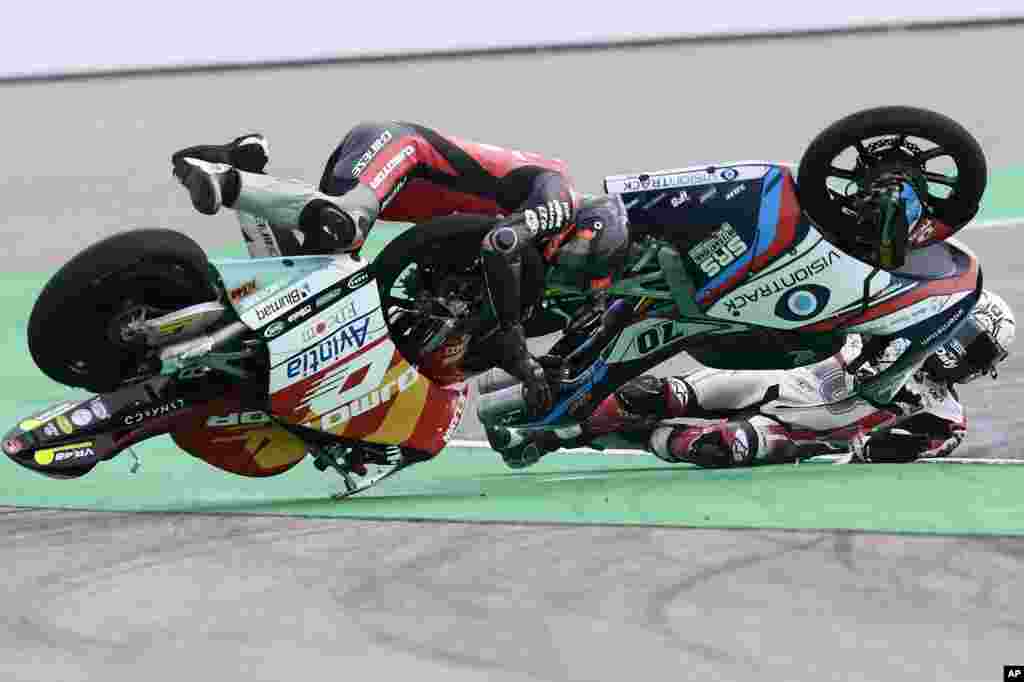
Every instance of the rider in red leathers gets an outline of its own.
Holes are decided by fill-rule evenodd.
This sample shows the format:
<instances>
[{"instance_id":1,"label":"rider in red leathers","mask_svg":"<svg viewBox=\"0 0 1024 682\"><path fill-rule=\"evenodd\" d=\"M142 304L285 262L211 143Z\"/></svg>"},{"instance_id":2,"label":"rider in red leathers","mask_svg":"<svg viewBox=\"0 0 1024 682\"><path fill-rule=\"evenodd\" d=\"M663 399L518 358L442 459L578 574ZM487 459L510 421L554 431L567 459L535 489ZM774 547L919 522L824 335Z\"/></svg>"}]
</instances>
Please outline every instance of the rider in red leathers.
<instances>
[{"instance_id":1,"label":"rider in red leathers","mask_svg":"<svg viewBox=\"0 0 1024 682\"><path fill-rule=\"evenodd\" d=\"M553 396L542 366L527 349L521 311L535 302L522 300L524 263L531 259L551 261L561 247L586 240L589 251L603 253L609 268L591 280L591 287L605 286L616 268L624 263L629 239L626 211L619 197L584 197L575 190L564 162L537 155L463 140L411 122L361 123L350 130L328 159L318 187L299 181L283 180L263 173L268 160L266 139L257 134L244 135L227 144L192 146L172 155L173 173L189 191L195 209L211 216L223 206L237 210L250 254L255 257L327 253L359 249L377 219L415 223L455 213L487 214L497 218L480 247L486 284L500 327L497 343L501 367L524 381L524 396L533 414L541 414L551 407ZM529 290L539 296L544 286L532 282Z\"/></svg>"}]
</instances>

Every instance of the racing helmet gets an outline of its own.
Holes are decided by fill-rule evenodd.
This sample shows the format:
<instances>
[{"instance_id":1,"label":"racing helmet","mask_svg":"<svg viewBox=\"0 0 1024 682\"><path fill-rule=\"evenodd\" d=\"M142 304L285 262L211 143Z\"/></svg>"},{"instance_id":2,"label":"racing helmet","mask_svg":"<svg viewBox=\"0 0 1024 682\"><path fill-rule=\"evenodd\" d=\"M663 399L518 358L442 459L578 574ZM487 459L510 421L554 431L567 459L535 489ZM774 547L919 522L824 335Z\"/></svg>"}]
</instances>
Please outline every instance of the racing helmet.
<instances>
[{"instance_id":1,"label":"racing helmet","mask_svg":"<svg viewBox=\"0 0 1024 682\"><path fill-rule=\"evenodd\" d=\"M995 367L1009 356L1009 348L1015 337L1015 320L1011 309L1001 297L988 290L983 290L980 299L958 332L925 361L924 370L936 380L950 383L965 384L985 374L990 374L994 379L997 375Z\"/></svg>"},{"instance_id":2,"label":"racing helmet","mask_svg":"<svg viewBox=\"0 0 1024 682\"><path fill-rule=\"evenodd\" d=\"M620 276L626 264L632 244L627 211L619 195L604 197L586 196L581 202L573 228L553 237L544 247L544 256L549 265L547 279L548 285L570 290L587 291L596 280L609 284Z\"/></svg>"}]
</instances>

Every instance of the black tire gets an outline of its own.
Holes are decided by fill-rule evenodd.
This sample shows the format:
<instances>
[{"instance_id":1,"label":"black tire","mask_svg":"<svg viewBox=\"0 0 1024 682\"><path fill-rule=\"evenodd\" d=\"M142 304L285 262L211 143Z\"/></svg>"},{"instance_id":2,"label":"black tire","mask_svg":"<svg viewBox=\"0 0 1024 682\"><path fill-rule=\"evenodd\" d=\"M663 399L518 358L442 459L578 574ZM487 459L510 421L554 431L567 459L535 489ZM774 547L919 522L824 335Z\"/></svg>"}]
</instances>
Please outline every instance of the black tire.
<instances>
[{"instance_id":1,"label":"black tire","mask_svg":"<svg viewBox=\"0 0 1024 682\"><path fill-rule=\"evenodd\" d=\"M372 263L371 272L376 279L382 297L388 297L398 277L412 262L440 267L463 267L471 265L479 256L481 242L496 222L497 217L471 214L456 214L435 219L412 227L390 241Z\"/></svg>"},{"instance_id":2,"label":"black tire","mask_svg":"<svg viewBox=\"0 0 1024 682\"><path fill-rule=\"evenodd\" d=\"M164 229L137 229L120 232L89 247L74 257L53 275L37 298L28 322L28 346L34 361L42 372L58 383L97 392L107 392L138 376L147 362L147 348L116 342L110 336L111 323L130 301L168 311L217 299L217 292L209 282L207 257L199 245L182 233Z\"/></svg>"},{"instance_id":3,"label":"black tire","mask_svg":"<svg viewBox=\"0 0 1024 682\"><path fill-rule=\"evenodd\" d=\"M373 262L370 269L371 273L376 279L386 322L398 349L408 362L415 364L419 361L417 347L414 341L403 341L403 331L392 327L389 312L396 299L393 295L393 289L400 276L410 264L427 265L439 271L471 267L479 257L481 241L498 219L492 216L469 214L457 214L442 217L413 226L389 242Z\"/></svg>"},{"instance_id":4,"label":"black tire","mask_svg":"<svg viewBox=\"0 0 1024 682\"><path fill-rule=\"evenodd\" d=\"M872 137L903 134L926 139L944 148L955 161L957 168L957 183L948 197L943 198L930 194L926 200L933 210L936 218L956 230L963 226L976 214L987 183L987 166L985 156L978 141L960 124L946 116L926 109L903 106L882 106L852 114L830 125L809 144L800 162L798 176L798 196L802 209L827 239L848 248L859 229L855 218L842 212L838 202L830 197L826 185L829 170L836 156L859 141Z\"/></svg>"}]
</instances>

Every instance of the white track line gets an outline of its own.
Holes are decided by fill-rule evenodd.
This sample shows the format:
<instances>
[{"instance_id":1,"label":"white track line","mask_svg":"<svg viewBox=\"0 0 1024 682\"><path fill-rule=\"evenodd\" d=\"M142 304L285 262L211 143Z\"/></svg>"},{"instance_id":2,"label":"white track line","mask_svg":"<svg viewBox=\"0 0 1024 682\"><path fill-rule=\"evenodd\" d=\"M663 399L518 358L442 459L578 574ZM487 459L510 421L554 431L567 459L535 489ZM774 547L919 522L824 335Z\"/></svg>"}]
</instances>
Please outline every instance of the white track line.
<instances>
[{"instance_id":1,"label":"white track line","mask_svg":"<svg viewBox=\"0 0 1024 682\"><path fill-rule=\"evenodd\" d=\"M970 223L962 229L966 229L979 230L1024 225L1024 217L1019 218L1013 218L989 220Z\"/></svg>"},{"instance_id":2,"label":"white track line","mask_svg":"<svg viewBox=\"0 0 1024 682\"><path fill-rule=\"evenodd\" d=\"M944 458L924 458L916 460L912 463L957 464L988 464L1011 465L1024 465L1024 459L994 458L982 458L946 457ZM624 455L644 455L653 456L649 452L638 449L631 449L611 448L603 450L598 450L585 447L561 450L560 452ZM486 441L454 439L448 443L450 446L477 449L493 450ZM841 455L822 455L804 461L825 463L838 461Z\"/></svg>"}]
</instances>

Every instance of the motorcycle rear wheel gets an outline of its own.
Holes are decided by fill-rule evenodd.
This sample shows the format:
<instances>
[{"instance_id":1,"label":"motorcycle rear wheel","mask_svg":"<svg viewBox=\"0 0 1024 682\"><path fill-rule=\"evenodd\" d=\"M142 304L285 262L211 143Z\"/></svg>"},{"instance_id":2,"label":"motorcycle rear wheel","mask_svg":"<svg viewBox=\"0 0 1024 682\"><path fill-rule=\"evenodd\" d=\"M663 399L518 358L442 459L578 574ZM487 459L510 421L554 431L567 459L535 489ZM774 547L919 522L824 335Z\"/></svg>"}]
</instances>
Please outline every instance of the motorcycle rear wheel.
<instances>
[{"instance_id":1,"label":"motorcycle rear wheel","mask_svg":"<svg viewBox=\"0 0 1024 682\"><path fill-rule=\"evenodd\" d=\"M135 229L119 232L89 247L70 260L51 277L34 304L28 323L28 346L36 366L52 380L71 387L81 387L94 392L106 392L158 372L161 365L149 347L127 341L118 335L119 320L143 310L158 314L217 299L219 295L208 279L208 260L200 246L181 232L164 229Z\"/></svg>"}]
</instances>

